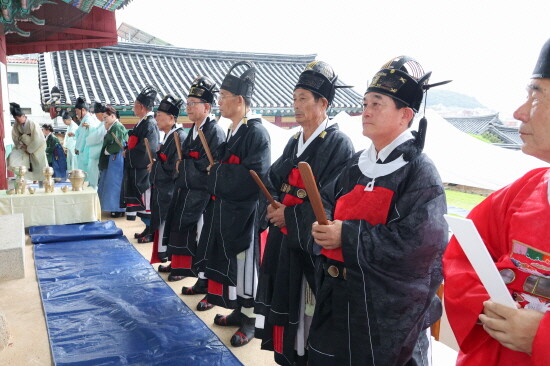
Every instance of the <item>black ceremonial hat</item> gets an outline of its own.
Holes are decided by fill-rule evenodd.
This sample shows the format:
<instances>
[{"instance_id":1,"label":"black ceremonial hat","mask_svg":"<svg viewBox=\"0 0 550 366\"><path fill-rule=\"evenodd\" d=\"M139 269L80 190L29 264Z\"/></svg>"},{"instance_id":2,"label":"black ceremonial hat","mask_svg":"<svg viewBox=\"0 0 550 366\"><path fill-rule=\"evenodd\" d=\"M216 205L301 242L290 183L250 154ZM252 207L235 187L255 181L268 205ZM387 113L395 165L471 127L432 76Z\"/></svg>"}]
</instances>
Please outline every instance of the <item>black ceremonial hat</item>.
<instances>
[{"instance_id":1,"label":"black ceremonial hat","mask_svg":"<svg viewBox=\"0 0 550 366\"><path fill-rule=\"evenodd\" d=\"M313 61L307 65L304 71L300 74L299 79L294 89L295 90L299 88L306 89L327 99L330 105L335 97L336 82L338 78L330 65L322 61Z\"/></svg>"},{"instance_id":2,"label":"black ceremonial hat","mask_svg":"<svg viewBox=\"0 0 550 366\"><path fill-rule=\"evenodd\" d=\"M161 111L166 113L172 115L177 118L179 114L181 106L182 106L183 102L181 99L177 99L172 96L173 95L168 94L162 99L158 108L158 111Z\"/></svg>"},{"instance_id":3,"label":"black ceremonial hat","mask_svg":"<svg viewBox=\"0 0 550 366\"><path fill-rule=\"evenodd\" d=\"M93 113L104 113L105 111L105 103L99 102L95 102L93 108Z\"/></svg>"},{"instance_id":4,"label":"black ceremonial hat","mask_svg":"<svg viewBox=\"0 0 550 366\"><path fill-rule=\"evenodd\" d=\"M543 46L538 59L531 78L539 79L537 78L550 78L550 38Z\"/></svg>"},{"instance_id":5,"label":"black ceremonial hat","mask_svg":"<svg viewBox=\"0 0 550 366\"><path fill-rule=\"evenodd\" d=\"M366 92L375 92L389 96L404 103L407 106L418 112L420 106L422 102L424 93L423 84L427 82L431 73L425 74L423 68L417 61L410 57L406 56L398 56L382 66L381 70L377 72L368 88Z\"/></svg>"},{"instance_id":6,"label":"black ceremonial hat","mask_svg":"<svg viewBox=\"0 0 550 366\"><path fill-rule=\"evenodd\" d=\"M154 88L150 86L146 86L140 93L136 98L136 100L143 104L146 108L151 109L153 108L156 96L157 96L157 92Z\"/></svg>"},{"instance_id":7,"label":"black ceremonial hat","mask_svg":"<svg viewBox=\"0 0 550 366\"><path fill-rule=\"evenodd\" d=\"M80 97L78 97L75 104L75 109L84 109L88 110L89 109L88 105L84 99Z\"/></svg>"},{"instance_id":8,"label":"black ceremonial hat","mask_svg":"<svg viewBox=\"0 0 550 366\"><path fill-rule=\"evenodd\" d=\"M245 61L241 61L233 65L225 77L222 83L220 88L228 91L236 95L240 95L248 99L251 99L254 91L256 68L251 62ZM232 74L240 66L244 66L245 70L238 76Z\"/></svg>"},{"instance_id":9,"label":"black ceremonial hat","mask_svg":"<svg viewBox=\"0 0 550 366\"><path fill-rule=\"evenodd\" d=\"M19 104L13 102L11 103L10 104L10 113L11 113L13 117L19 117L24 115L24 114L21 109Z\"/></svg>"},{"instance_id":10,"label":"black ceremonial hat","mask_svg":"<svg viewBox=\"0 0 550 366\"><path fill-rule=\"evenodd\" d=\"M215 100L215 93L220 92L216 88L215 82L208 78L204 76L199 76L193 81L189 91L188 97L193 97L198 98L207 103L213 104Z\"/></svg>"}]
</instances>

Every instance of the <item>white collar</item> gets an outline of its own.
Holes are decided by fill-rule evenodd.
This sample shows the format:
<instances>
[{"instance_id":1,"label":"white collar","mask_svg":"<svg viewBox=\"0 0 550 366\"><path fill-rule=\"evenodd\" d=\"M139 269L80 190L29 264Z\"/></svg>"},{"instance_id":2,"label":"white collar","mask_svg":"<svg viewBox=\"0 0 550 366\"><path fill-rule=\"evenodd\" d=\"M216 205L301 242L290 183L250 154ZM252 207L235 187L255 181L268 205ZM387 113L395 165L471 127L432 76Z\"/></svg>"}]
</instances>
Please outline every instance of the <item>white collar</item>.
<instances>
[{"instance_id":1,"label":"white collar","mask_svg":"<svg viewBox=\"0 0 550 366\"><path fill-rule=\"evenodd\" d=\"M365 191L373 191L375 179L379 177L389 175L407 164L402 155L396 159L386 164L381 164L377 162L378 160L385 161L392 152L399 146L405 142L414 138L410 130L406 130L395 139L391 143L385 147L377 154L373 143L369 149L363 151L359 157L358 166L362 173L373 180L365 186Z\"/></svg>"},{"instance_id":2,"label":"white collar","mask_svg":"<svg viewBox=\"0 0 550 366\"><path fill-rule=\"evenodd\" d=\"M172 127L168 133L165 133L164 140L163 138L162 144L164 145L169 136L177 129L177 126Z\"/></svg>"},{"instance_id":3,"label":"white collar","mask_svg":"<svg viewBox=\"0 0 550 366\"><path fill-rule=\"evenodd\" d=\"M117 119L115 119L115 121L113 123L106 131L110 131L111 128L118 122L120 121Z\"/></svg>"},{"instance_id":4,"label":"white collar","mask_svg":"<svg viewBox=\"0 0 550 366\"><path fill-rule=\"evenodd\" d=\"M301 132L300 130L300 134L298 137L298 143L296 156L299 157L316 137L317 137L325 130L330 126L337 122L333 121L335 120L329 120L328 116L317 128L308 139L308 140L304 142L303 139L303 128Z\"/></svg>"},{"instance_id":5,"label":"white collar","mask_svg":"<svg viewBox=\"0 0 550 366\"><path fill-rule=\"evenodd\" d=\"M380 161L384 162L393 151L396 147L409 140L414 138L410 130L407 129L403 132L389 144L382 149L376 155L376 151L374 148L374 144L371 145L371 150L374 152L376 160L375 161L379 159Z\"/></svg>"},{"instance_id":6,"label":"white collar","mask_svg":"<svg viewBox=\"0 0 550 366\"><path fill-rule=\"evenodd\" d=\"M141 122L142 121L146 119L147 119L148 116L154 116L154 112L153 111L149 111L135 126L134 128L138 126Z\"/></svg>"},{"instance_id":7,"label":"white collar","mask_svg":"<svg viewBox=\"0 0 550 366\"><path fill-rule=\"evenodd\" d=\"M197 130L196 125L193 125L192 131L193 133L193 140L195 140L198 136L198 132L199 128L201 131L208 118L208 115L202 122Z\"/></svg>"},{"instance_id":8,"label":"white collar","mask_svg":"<svg viewBox=\"0 0 550 366\"><path fill-rule=\"evenodd\" d=\"M244 123L245 117L247 121L250 119L256 118L260 115L257 115L251 111L248 111L248 112L244 118L242 119L241 120L234 130L229 132L227 138L229 141L229 138L233 136L237 133L239 129Z\"/></svg>"}]
</instances>

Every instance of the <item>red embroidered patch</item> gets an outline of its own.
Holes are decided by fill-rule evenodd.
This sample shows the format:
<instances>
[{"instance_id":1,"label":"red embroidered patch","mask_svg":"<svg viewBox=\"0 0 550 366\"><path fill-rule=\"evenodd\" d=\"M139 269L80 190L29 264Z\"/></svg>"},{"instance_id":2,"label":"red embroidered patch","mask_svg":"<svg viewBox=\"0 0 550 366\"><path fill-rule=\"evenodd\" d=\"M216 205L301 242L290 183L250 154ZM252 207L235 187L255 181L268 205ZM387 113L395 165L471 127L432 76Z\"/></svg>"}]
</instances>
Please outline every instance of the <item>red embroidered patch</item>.
<instances>
[{"instance_id":1,"label":"red embroidered patch","mask_svg":"<svg viewBox=\"0 0 550 366\"><path fill-rule=\"evenodd\" d=\"M211 294L219 296L223 296L223 284L209 279L208 282L208 293Z\"/></svg>"},{"instance_id":2,"label":"red embroidered patch","mask_svg":"<svg viewBox=\"0 0 550 366\"><path fill-rule=\"evenodd\" d=\"M200 153L197 151L189 151L188 156L194 159L199 159L200 157Z\"/></svg>"},{"instance_id":3,"label":"red embroidered patch","mask_svg":"<svg viewBox=\"0 0 550 366\"><path fill-rule=\"evenodd\" d=\"M139 141L138 137L136 136L130 136L128 140L128 149L132 149L135 148L135 147Z\"/></svg>"},{"instance_id":4,"label":"red embroidered patch","mask_svg":"<svg viewBox=\"0 0 550 366\"><path fill-rule=\"evenodd\" d=\"M167 160L167 155L162 153L159 153L158 155L162 162L166 162Z\"/></svg>"},{"instance_id":5,"label":"red embroidered patch","mask_svg":"<svg viewBox=\"0 0 550 366\"><path fill-rule=\"evenodd\" d=\"M225 161L221 163L228 164L240 164L240 160L241 161L239 157L233 154Z\"/></svg>"},{"instance_id":6,"label":"red embroidered patch","mask_svg":"<svg viewBox=\"0 0 550 366\"><path fill-rule=\"evenodd\" d=\"M179 268L190 269L192 264L192 256L178 255L172 255L171 262L171 263L172 268Z\"/></svg>"},{"instance_id":7,"label":"red embroidered patch","mask_svg":"<svg viewBox=\"0 0 550 366\"><path fill-rule=\"evenodd\" d=\"M273 345L274 351L280 354L284 353L283 352L283 343L284 327L275 325L273 327Z\"/></svg>"}]
</instances>

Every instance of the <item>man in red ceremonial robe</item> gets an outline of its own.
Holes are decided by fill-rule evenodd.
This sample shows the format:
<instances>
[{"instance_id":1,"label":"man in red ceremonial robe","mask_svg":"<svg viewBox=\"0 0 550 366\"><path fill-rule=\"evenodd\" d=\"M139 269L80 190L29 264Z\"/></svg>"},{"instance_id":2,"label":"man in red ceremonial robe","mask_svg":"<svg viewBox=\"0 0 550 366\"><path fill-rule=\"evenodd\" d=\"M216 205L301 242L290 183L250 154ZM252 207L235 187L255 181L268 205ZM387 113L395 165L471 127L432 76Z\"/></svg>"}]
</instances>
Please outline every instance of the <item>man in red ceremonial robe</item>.
<instances>
[{"instance_id":1,"label":"man in red ceremonial robe","mask_svg":"<svg viewBox=\"0 0 550 366\"><path fill-rule=\"evenodd\" d=\"M447 315L460 347L457 365L532 365L541 366L550 364L550 315L546 312L550 307L550 194L549 188L550 168L534 169L508 186L492 194L472 211L468 217L473 220L508 288L518 304L518 309L512 309L492 302L454 236L444 256L445 300ZM550 163L550 40L544 45L527 89L528 95L526 102L516 110L514 117L521 121L520 133L523 143L522 152Z\"/></svg>"}]
</instances>

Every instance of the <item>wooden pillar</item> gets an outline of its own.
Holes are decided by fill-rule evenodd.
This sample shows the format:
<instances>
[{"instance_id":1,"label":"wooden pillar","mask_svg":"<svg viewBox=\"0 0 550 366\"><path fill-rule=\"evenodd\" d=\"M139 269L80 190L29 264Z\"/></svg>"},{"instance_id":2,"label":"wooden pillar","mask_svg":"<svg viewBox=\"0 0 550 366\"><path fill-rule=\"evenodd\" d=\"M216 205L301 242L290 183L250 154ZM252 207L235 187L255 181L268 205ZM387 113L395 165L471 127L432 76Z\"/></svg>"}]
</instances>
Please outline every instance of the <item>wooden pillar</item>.
<instances>
[{"instance_id":1,"label":"wooden pillar","mask_svg":"<svg viewBox=\"0 0 550 366\"><path fill-rule=\"evenodd\" d=\"M4 116L9 116L9 102L7 92L7 66L6 43L6 38L4 34L4 27L0 23L0 190L5 190L8 188L5 150L5 145L4 141L5 137L5 123L10 123L9 119L5 120Z\"/></svg>"}]
</instances>

